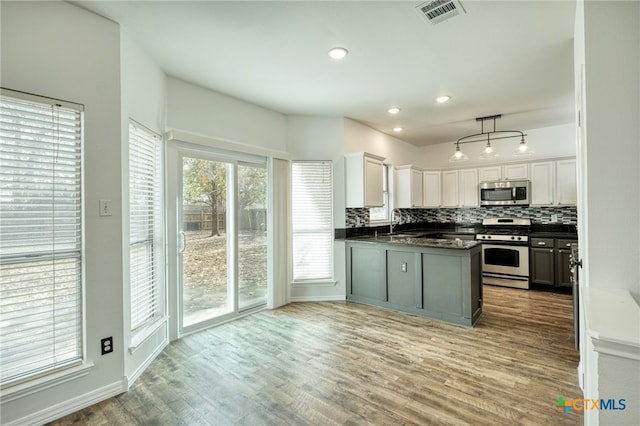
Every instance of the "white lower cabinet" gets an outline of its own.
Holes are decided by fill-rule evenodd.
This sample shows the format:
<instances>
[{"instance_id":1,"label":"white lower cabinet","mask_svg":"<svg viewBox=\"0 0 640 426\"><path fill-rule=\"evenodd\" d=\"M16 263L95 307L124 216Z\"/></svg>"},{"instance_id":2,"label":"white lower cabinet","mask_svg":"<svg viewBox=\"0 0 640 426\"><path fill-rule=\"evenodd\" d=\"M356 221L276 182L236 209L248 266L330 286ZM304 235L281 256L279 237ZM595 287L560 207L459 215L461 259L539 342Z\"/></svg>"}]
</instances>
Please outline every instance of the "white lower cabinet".
<instances>
[{"instance_id":1,"label":"white lower cabinet","mask_svg":"<svg viewBox=\"0 0 640 426\"><path fill-rule=\"evenodd\" d=\"M437 171L423 171L423 207L441 207L441 172Z\"/></svg>"}]
</instances>

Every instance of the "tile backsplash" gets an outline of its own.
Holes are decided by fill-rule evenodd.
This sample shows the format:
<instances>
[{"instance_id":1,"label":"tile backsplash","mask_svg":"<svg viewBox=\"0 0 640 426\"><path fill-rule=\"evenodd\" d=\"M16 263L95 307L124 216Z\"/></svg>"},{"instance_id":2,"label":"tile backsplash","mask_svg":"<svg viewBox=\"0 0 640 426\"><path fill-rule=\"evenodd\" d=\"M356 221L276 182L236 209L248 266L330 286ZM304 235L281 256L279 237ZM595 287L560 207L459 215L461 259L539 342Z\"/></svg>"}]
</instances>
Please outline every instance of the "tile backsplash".
<instances>
[{"instance_id":1,"label":"tile backsplash","mask_svg":"<svg viewBox=\"0 0 640 426\"><path fill-rule=\"evenodd\" d=\"M504 206L493 206L491 207L414 209L396 209L396 218L399 224L424 222L439 223L478 223L488 217L507 217L530 218L533 223L544 224L554 224L573 225L577 224L577 210L575 206L542 207ZM346 208L346 228L352 228L369 226L369 209Z\"/></svg>"}]
</instances>

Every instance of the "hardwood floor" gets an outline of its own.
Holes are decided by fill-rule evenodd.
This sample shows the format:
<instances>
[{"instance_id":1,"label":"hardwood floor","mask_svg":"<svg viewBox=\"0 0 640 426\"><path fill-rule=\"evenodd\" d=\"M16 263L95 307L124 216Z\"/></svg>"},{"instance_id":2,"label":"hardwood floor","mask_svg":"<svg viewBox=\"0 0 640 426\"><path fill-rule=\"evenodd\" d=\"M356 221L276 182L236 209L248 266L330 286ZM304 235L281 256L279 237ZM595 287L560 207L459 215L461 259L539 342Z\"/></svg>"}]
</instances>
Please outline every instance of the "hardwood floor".
<instances>
[{"instance_id":1,"label":"hardwood floor","mask_svg":"<svg viewBox=\"0 0 640 426\"><path fill-rule=\"evenodd\" d=\"M574 410L565 415L554 407L559 395L566 399L581 398L576 372L579 356L573 347L571 295L484 286L484 313L477 326L472 329L350 302L295 303L273 311L266 311L184 338L169 345L136 382L130 391L58 420L55 425L83 424L202 425L297 425L364 424L387 425L404 424L543 425L582 424L582 413Z\"/></svg>"}]
</instances>

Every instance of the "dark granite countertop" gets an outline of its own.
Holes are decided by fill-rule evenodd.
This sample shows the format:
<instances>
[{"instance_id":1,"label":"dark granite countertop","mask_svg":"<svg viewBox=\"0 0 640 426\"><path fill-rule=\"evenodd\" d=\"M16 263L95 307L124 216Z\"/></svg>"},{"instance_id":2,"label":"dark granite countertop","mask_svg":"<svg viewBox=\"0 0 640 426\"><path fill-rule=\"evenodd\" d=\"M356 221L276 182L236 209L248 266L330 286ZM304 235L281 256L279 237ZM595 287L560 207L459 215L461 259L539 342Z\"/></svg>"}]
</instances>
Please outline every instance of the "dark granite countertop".
<instances>
[{"instance_id":1,"label":"dark granite countertop","mask_svg":"<svg viewBox=\"0 0 640 426\"><path fill-rule=\"evenodd\" d=\"M578 237L577 233L567 232L533 232L529 234L529 238L552 238L573 239L577 239Z\"/></svg>"},{"instance_id":2,"label":"dark granite countertop","mask_svg":"<svg viewBox=\"0 0 640 426\"><path fill-rule=\"evenodd\" d=\"M415 235L402 234L373 236L371 235L344 239L344 241L371 243L397 244L399 245L423 247L468 250L481 244L481 241L471 240L449 239L442 239L428 238L429 232L425 233L423 232Z\"/></svg>"}]
</instances>

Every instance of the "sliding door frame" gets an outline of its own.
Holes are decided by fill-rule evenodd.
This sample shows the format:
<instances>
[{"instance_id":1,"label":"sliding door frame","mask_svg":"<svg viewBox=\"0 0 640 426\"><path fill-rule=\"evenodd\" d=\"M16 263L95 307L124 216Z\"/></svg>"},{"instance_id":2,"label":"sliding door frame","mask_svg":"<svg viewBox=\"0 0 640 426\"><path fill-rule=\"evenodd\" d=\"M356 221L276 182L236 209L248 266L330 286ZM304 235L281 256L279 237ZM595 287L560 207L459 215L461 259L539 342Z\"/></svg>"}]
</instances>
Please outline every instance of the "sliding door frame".
<instances>
[{"instance_id":1,"label":"sliding door frame","mask_svg":"<svg viewBox=\"0 0 640 426\"><path fill-rule=\"evenodd\" d=\"M167 299L169 303L170 327L170 340L174 340L183 336L265 309L269 295L265 298L265 302L249 306L240 311L238 293L239 284L238 277L238 164L264 166L267 171L267 197L270 197L271 175L268 158L249 154L218 149L191 143L173 140L168 142L165 168L167 227L166 231L167 251ZM225 233L227 240L227 283L228 295L232 300L232 309L229 313L183 328L182 306L183 301L182 282L182 258L180 249L183 218L182 205L182 193L183 187L182 164L185 157L197 158L227 164L227 220ZM267 286L267 292L272 292L271 286ZM268 208L267 217L272 214Z\"/></svg>"}]
</instances>

